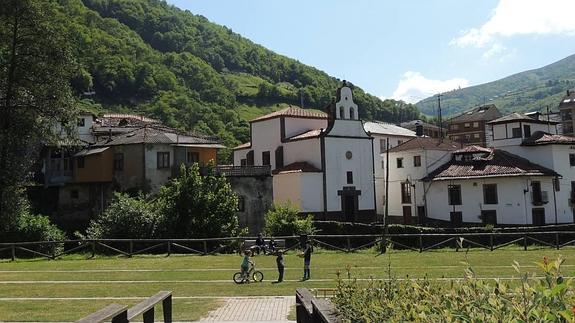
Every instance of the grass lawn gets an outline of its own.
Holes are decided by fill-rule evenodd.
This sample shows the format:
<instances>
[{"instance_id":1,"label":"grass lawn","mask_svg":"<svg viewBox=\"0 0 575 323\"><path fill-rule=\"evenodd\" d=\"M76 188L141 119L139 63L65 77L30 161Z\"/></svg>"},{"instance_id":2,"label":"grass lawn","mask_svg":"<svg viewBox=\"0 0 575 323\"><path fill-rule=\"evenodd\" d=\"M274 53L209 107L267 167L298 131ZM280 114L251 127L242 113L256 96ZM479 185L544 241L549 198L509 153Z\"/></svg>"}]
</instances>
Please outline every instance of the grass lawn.
<instances>
[{"instance_id":1,"label":"grass lawn","mask_svg":"<svg viewBox=\"0 0 575 323\"><path fill-rule=\"evenodd\" d=\"M298 282L302 274L302 260L292 252L286 256L286 281L281 284L271 284L277 277L275 266L275 257L262 255L254 257L257 268L265 274L264 282L245 285L235 285L230 278L239 268L241 257L237 255L223 255L205 256L189 255L122 257L97 257L89 260L83 255L71 255L55 261L39 259L8 261L0 260L0 321L73 321L111 303L130 305L161 290L173 290L174 320L196 320L220 304L222 296L258 296L293 295L297 287L322 288L335 287L338 272L347 277L347 268L356 278L388 278L388 265L394 277L462 278L466 266L462 262L467 260L480 278L512 278L517 276L511 265L515 259L524 271L537 272L535 263L546 256L552 259L562 254L565 259L564 276L575 276L575 248L556 250L548 248L523 252L519 247L509 247L495 252L473 250L468 253L443 250L420 253L408 251L393 251L385 255L378 255L373 250L348 254L317 250L312 257L311 281Z\"/></svg>"}]
</instances>

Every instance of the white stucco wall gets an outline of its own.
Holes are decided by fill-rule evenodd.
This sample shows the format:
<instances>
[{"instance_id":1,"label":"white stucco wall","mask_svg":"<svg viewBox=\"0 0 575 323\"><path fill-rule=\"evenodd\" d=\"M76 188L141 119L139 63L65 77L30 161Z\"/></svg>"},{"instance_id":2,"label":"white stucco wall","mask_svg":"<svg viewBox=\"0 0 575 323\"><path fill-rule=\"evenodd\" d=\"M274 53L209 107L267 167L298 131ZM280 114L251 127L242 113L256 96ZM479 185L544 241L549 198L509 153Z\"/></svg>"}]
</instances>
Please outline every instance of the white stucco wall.
<instances>
[{"instance_id":1,"label":"white stucco wall","mask_svg":"<svg viewBox=\"0 0 575 323\"><path fill-rule=\"evenodd\" d=\"M236 166L241 166L241 161L242 159L246 159L246 155L250 150L252 148L245 148L247 149L242 149L234 150L233 153L233 165Z\"/></svg>"},{"instance_id":2,"label":"white stucco wall","mask_svg":"<svg viewBox=\"0 0 575 323\"><path fill-rule=\"evenodd\" d=\"M275 149L281 145L280 122L280 118L271 119L252 123L251 126L252 133L251 138L251 149L254 150L254 165L258 166L262 166L262 151L270 151L270 162L273 170L275 167Z\"/></svg>"},{"instance_id":3,"label":"white stucco wall","mask_svg":"<svg viewBox=\"0 0 575 323\"><path fill-rule=\"evenodd\" d=\"M425 184L427 188L428 210L428 217L448 221L450 220L450 211L461 211L464 222L481 223L480 215L482 210L495 210L497 214L497 224L532 224L532 208L545 208L545 219L547 224L555 223L552 179L548 177L502 177L500 178L492 178L445 181L436 181ZM533 206L531 202L530 181L541 181L541 189L548 192L549 202L543 206ZM498 204L484 204L483 189L483 184L497 184ZM461 185L462 205L453 206L448 204L448 188L449 184Z\"/></svg>"},{"instance_id":4,"label":"white stucco wall","mask_svg":"<svg viewBox=\"0 0 575 323\"><path fill-rule=\"evenodd\" d=\"M327 119L295 118L285 117L285 134L286 138L288 138L308 131L314 129L327 129Z\"/></svg>"},{"instance_id":5,"label":"white stucco wall","mask_svg":"<svg viewBox=\"0 0 575 323\"><path fill-rule=\"evenodd\" d=\"M373 140L375 175L376 204L376 210L378 215L383 215L384 213L385 175L385 165L384 161L385 157L385 141L389 139L391 149L399 144L399 141L406 142L414 137L403 136L387 135L376 134L372 133ZM383 140L383 147L381 147L381 143Z\"/></svg>"},{"instance_id":6,"label":"white stucco wall","mask_svg":"<svg viewBox=\"0 0 575 323\"><path fill-rule=\"evenodd\" d=\"M300 212L323 212L323 173L301 173L300 178L300 186L301 197Z\"/></svg>"},{"instance_id":7,"label":"white stucco wall","mask_svg":"<svg viewBox=\"0 0 575 323\"><path fill-rule=\"evenodd\" d=\"M286 174L278 174L273 176L273 202L281 204L289 202L294 206L301 209L301 180L300 173L288 173Z\"/></svg>"},{"instance_id":8,"label":"white stucco wall","mask_svg":"<svg viewBox=\"0 0 575 323\"><path fill-rule=\"evenodd\" d=\"M403 206L412 206L412 216L417 216L416 212L417 206L425 206L424 193L424 188L421 179L431 172L450 160L452 155L450 151L438 150L413 149L412 150L390 153L389 156L390 165L388 211L390 216L403 216ZM408 179L416 187L412 187L411 194L412 202L408 204L402 204L401 195L401 183ZM421 167L414 167L414 156L421 156ZM385 180L380 187L382 204L385 192ZM397 158L403 158L403 168L397 168ZM432 208L435 202L428 199L427 203ZM386 158L384 153L381 158Z\"/></svg>"},{"instance_id":9,"label":"white stucco wall","mask_svg":"<svg viewBox=\"0 0 575 323\"><path fill-rule=\"evenodd\" d=\"M326 181L327 211L341 211L341 197L337 193L338 190L342 190L344 186L355 186L356 190L361 190L358 210L375 210L374 191L374 178L372 168L373 159L372 154L372 141L368 139L357 139L349 138L325 137L325 144ZM353 184L347 184L346 174L348 170L353 172ZM352 159L348 160L345 155L348 150L352 153Z\"/></svg>"},{"instance_id":10,"label":"white stucco wall","mask_svg":"<svg viewBox=\"0 0 575 323\"><path fill-rule=\"evenodd\" d=\"M172 172L171 168L174 164L174 148L168 145L163 145L157 144L155 145L146 145L145 152L145 158L146 180L150 183L150 187L152 192L157 192L162 185L166 184L171 176ZM157 169L157 152L170 152L170 168Z\"/></svg>"},{"instance_id":11,"label":"white stucco wall","mask_svg":"<svg viewBox=\"0 0 575 323\"><path fill-rule=\"evenodd\" d=\"M523 125L530 125L531 134L538 131L548 132L552 134L557 134L557 129L556 125L550 125L538 123L521 122L509 122L511 123L497 124L493 125L489 124L486 127L486 138L487 146L491 147L500 148L516 145L520 145L521 143L526 137L523 131ZM522 128L522 138L512 138L512 128Z\"/></svg>"},{"instance_id":12,"label":"white stucco wall","mask_svg":"<svg viewBox=\"0 0 575 323\"><path fill-rule=\"evenodd\" d=\"M309 212L323 212L323 193L322 189L323 179L322 173L286 173L284 174L278 174L273 176L273 195L274 203L285 203L289 201L292 205L296 206L302 213Z\"/></svg>"},{"instance_id":13,"label":"white stucco wall","mask_svg":"<svg viewBox=\"0 0 575 323\"><path fill-rule=\"evenodd\" d=\"M320 138L311 138L313 139L301 140L293 142L288 142L283 144L284 150L284 166L288 165L295 162L306 162L321 170L322 167L321 162L321 155Z\"/></svg>"}]
</instances>

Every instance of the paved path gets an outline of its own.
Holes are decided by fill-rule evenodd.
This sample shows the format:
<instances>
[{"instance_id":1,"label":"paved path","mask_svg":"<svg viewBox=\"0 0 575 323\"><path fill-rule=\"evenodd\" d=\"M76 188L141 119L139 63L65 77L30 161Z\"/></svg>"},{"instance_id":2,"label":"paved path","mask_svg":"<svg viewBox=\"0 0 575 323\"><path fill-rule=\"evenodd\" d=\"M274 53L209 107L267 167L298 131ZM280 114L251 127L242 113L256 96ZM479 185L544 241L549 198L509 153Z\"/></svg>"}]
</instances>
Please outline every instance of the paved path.
<instances>
[{"instance_id":1,"label":"paved path","mask_svg":"<svg viewBox=\"0 0 575 323\"><path fill-rule=\"evenodd\" d=\"M295 296L278 296L276 297L264 297L242 298L224 298L225 303L220 307L208 313L206 317L202 318L201 321L222 322L263 322L286 323L291 321L286 320L291 307L295 305Z\"/></svg>"}]
</instances>

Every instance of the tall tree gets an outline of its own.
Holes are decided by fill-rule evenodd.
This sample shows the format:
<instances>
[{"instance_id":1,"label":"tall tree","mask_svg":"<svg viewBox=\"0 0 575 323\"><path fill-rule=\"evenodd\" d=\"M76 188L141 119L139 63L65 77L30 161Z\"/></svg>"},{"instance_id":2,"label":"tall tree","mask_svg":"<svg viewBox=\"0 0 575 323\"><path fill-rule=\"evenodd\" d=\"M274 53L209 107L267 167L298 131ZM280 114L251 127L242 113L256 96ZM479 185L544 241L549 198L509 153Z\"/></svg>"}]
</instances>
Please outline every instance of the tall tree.
<instances>
[{"instance_id":1,"label":"tall tree","mask_svg":"<svg viewBox=\"0 0 575 323\"><path fill-rule=\"evenodd\" d=\"M22 206L22 187L40 142L46 142L44 138L55 137L56 124L67 125L74 118L73 101L69 83L74 67L66 37L65 26L53 0L3 0L0 9L0 232L11 229Z\"/></svg>"}]
</instances>

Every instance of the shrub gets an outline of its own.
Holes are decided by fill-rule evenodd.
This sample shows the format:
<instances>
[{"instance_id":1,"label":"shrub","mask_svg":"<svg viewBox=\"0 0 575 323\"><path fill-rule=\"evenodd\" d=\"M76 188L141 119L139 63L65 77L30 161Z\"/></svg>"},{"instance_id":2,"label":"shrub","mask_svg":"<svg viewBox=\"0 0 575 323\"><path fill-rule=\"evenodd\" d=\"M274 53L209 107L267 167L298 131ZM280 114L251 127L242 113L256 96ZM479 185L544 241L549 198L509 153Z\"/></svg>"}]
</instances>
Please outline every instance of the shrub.
<instances>
[{"instance_id":1,"label":"shrub","mask_svg":"<svg viewBox=\"0 0 575 323\"><path fill-rule=\"evenodd\" d=\"M20 241L61 241L66 240L66 234L51 222L48 216L36 215L25 212L18 217L18 236Z\"/></svg>"},{"instance_id":2,"label":"shrub","mask_svg":"<svg viewBox=\"0 0 575 323\"><path fill-rule=\"evenodd\" d=\"M274 204L270 210L266 213L265 218L266 222L265 229L266 234L272 236L286 236L302 234L314 234L316 230L313 223L313 216L309 215L303 219L299 215L299 210L289 202L284 204Z\"/></svg>"},{"instance_id":3,"label":"shrub","mask_svg":"<svg viewBox=\"0 0 575 323\"><path fill-rule=\"evenodd\" d=\"M489 282L477 279L471 267L467 269L465 279L461 282L448 284L433 282L427 279L411 280L400 280L392 278L385 281L372 280L367 283L360 283L355 280L344 281L339 279L337 291L333 301L341 317L344 322L394 322L398 321L445 322L506 322L517 321L521 322L562 321L572 322L575 317L572 306L575 302L575 295L572 281L564 279L561 274L562 258L550 263L546 258L539 265L544 274L543 278L522 274L516 263L514 267L521 276L519 284L499 281Z\"/></svg>"},{"instance_id":4,"label":"shrub","mask_svg":"<svg viewBox=\"0 0 575 323\"><path fill-rule=\"evenodd\" d=\"M158 228L161 220L160 217L156 211L154 203L148 201L144 195L133 198L126 194L116 193L114 200L105 212L96 219L91 222L87 230L87 237L92 239L105 238L111 239L116 238L130 238L134 239L157 238Z\"/></svg>"},{"instance_id":5,"label":"shrub","mask_svg":"<svg viewBox=\"0 0 575 323\"><path fill-rule=\"evenodd\" d=\"M239 223L236 214L239 200L232 190L230 185L224 177L214 175L212 171L206 169L206 176L200 176L198 164L194 164L189 167L182 166L180 170L180 176L174 179L167 185L161 188L156 203L158 210L163 216L162 230L163 234L171 238L192 238L234 236L239 233Z\"/></svg>"}]
</instances>

